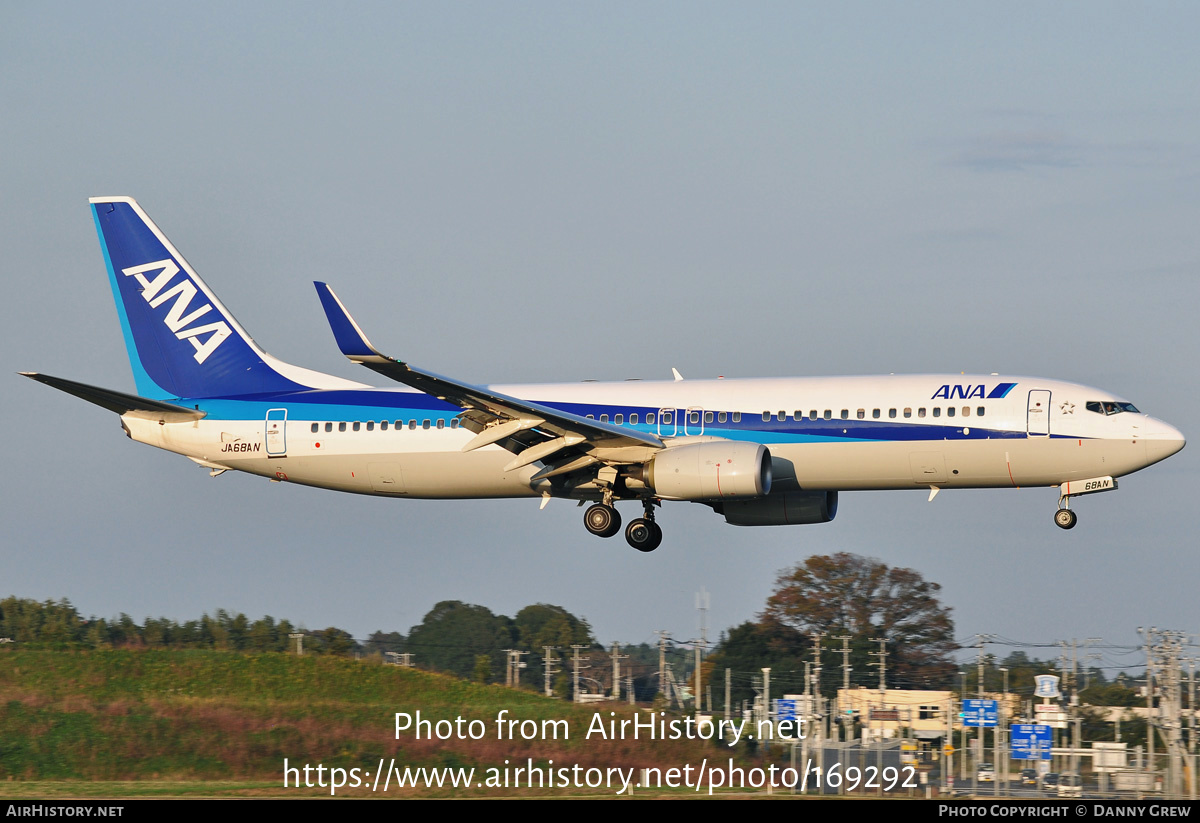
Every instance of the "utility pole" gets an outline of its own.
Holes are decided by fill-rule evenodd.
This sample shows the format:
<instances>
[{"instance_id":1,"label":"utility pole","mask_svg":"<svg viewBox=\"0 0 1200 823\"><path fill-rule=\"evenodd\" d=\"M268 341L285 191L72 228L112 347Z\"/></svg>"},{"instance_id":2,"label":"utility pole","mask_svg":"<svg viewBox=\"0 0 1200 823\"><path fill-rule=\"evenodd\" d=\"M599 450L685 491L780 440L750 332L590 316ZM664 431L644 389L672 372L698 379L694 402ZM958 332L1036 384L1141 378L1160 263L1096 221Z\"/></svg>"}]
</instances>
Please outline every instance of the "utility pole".
<instances>
[{"instance_id":1,"label":"utility pole","mask_svg":"<svg viewBox=\"0 0 1200 823\"><path fill-rule=\"evenodd\" d=\"M881 700L883 699L883 695L886 691L886 658L888 654L886 650L886 638L873 638L870 642L879 643L880 647L880 652L870 652L870 655L879 658L879 662L870 664L879 667L879 687L878 689L881 694Z\"/></svg>"},{"instance_id":2,"label":"utility pole","mask_svg":"<svg viewBox=\"0 0 1200 823\"><path fill-rule=\"evenodd\" d=\"M296 640L297 656L303 656L303 643L304 633L296 632L298 633L290 633L288 638Z\"/></svg>"},{"instance_id":3,"label":"utility pole","mask_svg":"<svg viewBox=\"0 0 1200 823\"><path fill-rule=\"evenodd\" d=\"M587 647L578 644L574 644L570 647L574 650L573 673L573 702L580 702L579 681L579 674L581 665L579 655L580 650Z\"/></svg>"},{"instance_id":4,"label":"utility pole","mask_svg":"<svg viewBox=\"0 0 1200 823\"><path fill-rule=\"evenodd\" d=\"M813 672L811 710L813 714L814 726L816 730L815 743L819 753L820 762L819 767L824 770L823 755L824 751L823 740L824 723L821 702L821 643L824 633L814 633L812 637L813 641L813 661L812 668Z\"/></svg>"},{"instance_id":5,"label":"utility pole","mask_svg":"<svg viewBox=\"0 0 1200 823\"><path fill-rule=\"evenodd\" d=\"M850 675L851 669L849 661L849 642L852 636L844 635L842 636L835 636L831 638L841 640L843 645L841 652L843 657L843 686L842 691L849 705L850 699ZM845 733L845 741L850 742L853 726L840 701L841 694L839 698L835 705L837 716L843 726Z\"/></svg>"},{"instance_id":6,"label":"utility pole","mask_svg":"<svg viewBox=\"0 0 1200 823\"><path fill-rule=\"evenodd\" d=\"M620 659L628 659L628 656L619 654L620 644L614 641L611 656L613 673L612 678L613 685L612 698L619 701L620 693Z\"/></svg>"},{"instance_id":7,"label":"utility pole","mask_svg":"<svg viewBox=\"0 0 1200 823\"><path fill-rule=\"evenodd\" d=\"M557 646L544 645L544 693L547 698L553 696L552 683L553 675L558 673L558 670L554 668L557 662L557 655L552 654L557 650Z\"/></svg>"},{"instance_id":8,"label":"utility pole","mask_svg":"<svg viewBox=\"0 0 1200 823\"><path fill-rule=\"evenodd\" d=\"M1146 679L1147 701L1147 748L1149 770L1152 776L1155 770L1154 761L1154 660L1151 644L1151 635L1157 631L1154 626L1146 633L1140 626L1137 633L1145 635L1146 644L1145 651L1147 660Z\"/></svg>"},{"instance_id":9,"label":"utility pole","mask_svg":"<svg viewBox=\"0 0 1200 823\"><path fill-rule=\"evenodd\" d=\"M669 701L671 695L668 689L666 677L666 661L665 657L666 643L669 638L669 633L663 629L657 632L659 635L659 668L658 672L659 690Z\"/></svg>"}]
</instances>

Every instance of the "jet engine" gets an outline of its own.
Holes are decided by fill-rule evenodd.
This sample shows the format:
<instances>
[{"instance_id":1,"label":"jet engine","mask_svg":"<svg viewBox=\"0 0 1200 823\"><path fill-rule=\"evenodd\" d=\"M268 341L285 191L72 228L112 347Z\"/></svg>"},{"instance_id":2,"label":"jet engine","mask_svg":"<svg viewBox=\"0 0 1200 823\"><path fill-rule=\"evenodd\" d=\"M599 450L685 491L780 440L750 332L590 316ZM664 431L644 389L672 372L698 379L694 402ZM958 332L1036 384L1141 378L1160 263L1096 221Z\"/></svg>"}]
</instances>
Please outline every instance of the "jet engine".
<instances>
[{"instance_id":1,"label":"jet engine","mask_svg":"<svg viewBox=\"0 0 1200 823\"><path fill-rule=\"evenodd\" d=\"M760 444L723 440L670 447L659 452L642 467L639 479L661 499L691 501L756 498L769 494L771 486L771 457L768 449Z\"/></svg>"}]
</instances>

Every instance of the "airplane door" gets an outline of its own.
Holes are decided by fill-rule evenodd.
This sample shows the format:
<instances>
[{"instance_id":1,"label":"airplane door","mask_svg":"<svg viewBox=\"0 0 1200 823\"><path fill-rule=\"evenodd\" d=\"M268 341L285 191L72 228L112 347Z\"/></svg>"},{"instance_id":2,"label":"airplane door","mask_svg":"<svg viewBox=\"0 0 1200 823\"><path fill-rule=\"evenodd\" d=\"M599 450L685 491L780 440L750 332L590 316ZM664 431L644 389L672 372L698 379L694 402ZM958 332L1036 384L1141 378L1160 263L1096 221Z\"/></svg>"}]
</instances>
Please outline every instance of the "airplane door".
<instances>
[{"instance_id":1,"label":"airplane door","mask_svg":"<svg viewBox=\"0 0 1200 823\"><path fill-rule=\"evenodd\" d=\"M1049 417L1051 394L1050 390L1031 390L1028 395L1027 416L1027 433L1029 437L1049 437Z\"/></svg>"},{"instance_id":2,"label":"airplane door","mask_svg":"<svg viewBox=\"0 0 1200 823\"><path fill-rule=\"evenodd\" d=\"M286 425L287 409L271 409L267 411L265 423L266 429L266 452L268 456L278 457L286 456Z\"/></svg>"}]
</instances>

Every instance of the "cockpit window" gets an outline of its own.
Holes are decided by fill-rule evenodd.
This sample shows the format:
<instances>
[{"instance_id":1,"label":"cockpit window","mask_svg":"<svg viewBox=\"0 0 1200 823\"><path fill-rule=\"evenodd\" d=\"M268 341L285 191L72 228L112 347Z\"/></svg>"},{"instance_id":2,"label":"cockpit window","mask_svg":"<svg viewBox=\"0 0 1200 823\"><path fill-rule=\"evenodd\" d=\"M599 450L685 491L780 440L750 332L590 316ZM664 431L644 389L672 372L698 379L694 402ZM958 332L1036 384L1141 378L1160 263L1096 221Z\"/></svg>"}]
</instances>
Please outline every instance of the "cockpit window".
<instances>
[{"instance_id":1,"label":"cockpit window","mask_svg":"<svg viewBox=\"0 0 1200 823\"><path fill-rule=\"evenodd\" d=\"M1127 402L1111 401L1086 401L1086 408L1088 411L1108 416L1125 412L1136 413L1140 413L1138 409L1132 404Z\"/></svg>"}]
</instances>

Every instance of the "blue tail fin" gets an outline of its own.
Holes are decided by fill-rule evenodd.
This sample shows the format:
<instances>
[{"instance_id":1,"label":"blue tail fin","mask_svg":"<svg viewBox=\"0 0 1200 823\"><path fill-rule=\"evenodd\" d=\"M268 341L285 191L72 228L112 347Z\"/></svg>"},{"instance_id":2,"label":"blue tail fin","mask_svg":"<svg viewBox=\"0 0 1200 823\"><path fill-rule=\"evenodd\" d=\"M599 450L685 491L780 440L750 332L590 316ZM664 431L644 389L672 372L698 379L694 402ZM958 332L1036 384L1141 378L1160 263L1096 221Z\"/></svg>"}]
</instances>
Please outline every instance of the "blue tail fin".
<instances>
[{"instance_id":1,"label":"blue tail fin","mask_svg":"<svg viewBox=\"0 0 1200 823\"><path fill-rule=\"evenodd\" d=\"M90 200L139 395L153 399L217 397L320 388L344 387L357 384L280 362L259 348L134 200L127 197L99 197Z\"/></svg>"}]
</instances>

